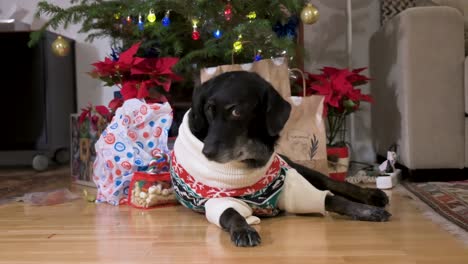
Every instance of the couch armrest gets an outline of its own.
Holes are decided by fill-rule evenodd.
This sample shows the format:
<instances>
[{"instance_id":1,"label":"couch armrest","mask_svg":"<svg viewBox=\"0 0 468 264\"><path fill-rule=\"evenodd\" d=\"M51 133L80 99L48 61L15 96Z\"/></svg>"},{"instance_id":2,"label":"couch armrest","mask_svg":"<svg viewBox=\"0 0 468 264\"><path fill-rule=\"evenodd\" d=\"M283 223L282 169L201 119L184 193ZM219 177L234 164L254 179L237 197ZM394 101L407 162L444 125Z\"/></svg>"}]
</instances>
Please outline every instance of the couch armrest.
<instances>
[{"instance_id":1,"label":"couch armrest","mask_svg":"<svg viewBox=\"0 0 468 264\"><path fill-rule=\"evenodd\" d=\"M411 169L464 168L464 144L465 140L464 121L464 23L461 14L455 9L448 7L419 7L408 9L396 16L372 36L370 44L370 73L373 79L371 83L371 92L375 100L371 108L372 114L373 142L378 154L385 155L388 147L395 142L399 145L400 162Z\"/></svg>"}]
</instances>

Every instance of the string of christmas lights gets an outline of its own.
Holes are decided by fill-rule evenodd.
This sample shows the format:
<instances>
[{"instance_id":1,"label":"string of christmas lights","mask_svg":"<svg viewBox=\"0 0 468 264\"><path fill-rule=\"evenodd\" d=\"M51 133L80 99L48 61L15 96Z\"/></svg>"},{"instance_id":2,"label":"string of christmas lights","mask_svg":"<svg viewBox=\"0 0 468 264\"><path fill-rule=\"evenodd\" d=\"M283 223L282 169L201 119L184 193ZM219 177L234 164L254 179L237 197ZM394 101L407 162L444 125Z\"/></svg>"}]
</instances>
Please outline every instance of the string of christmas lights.
<instances>
[{"instance_id":1,"label":"string of christmas lights","mask_svg":"<svg viewBox=\"0 0 468 264\"><path fill-rule=\"evenodd\" d=\"M145 20L141 14L138 14L138 19L129 15L124 19L121 19L121 12L114 14L114 18L123 22L118 26L121 30L123 25L136 24L140 31L144 31L145 27L149 27L155 24L157 17L154 9L150 9ZM278 23L273 28L276 33L281 37L295 37L298 24L295 19L291 17L285 25ZM318 10L310 4L307 4L304 8L301 14L301 20L307 24L315 23L318 18ZM229 22L233 20L233 7L230 0L227 1L222 14L225 20ZM192 26L192 39L196 41L200 39L201 35L199 29L199 18L193 18L191 22ZM242 39L242 35L239 35L237 39L233 44L233 53L239 53L243 51L243 43L249 42ZM170 10L167 10L164 16L161 20L161 24L165 27L170 27L171 23L170 16ZM212 32L212 36L216 39L222 38L223 34L222 29L218 27ZM257 15L255 11L250 11L245 17L251 22L257 18ZM254 61L262 60L262 52L259 48L254 55Z\"/></svg>"}]
</instances>

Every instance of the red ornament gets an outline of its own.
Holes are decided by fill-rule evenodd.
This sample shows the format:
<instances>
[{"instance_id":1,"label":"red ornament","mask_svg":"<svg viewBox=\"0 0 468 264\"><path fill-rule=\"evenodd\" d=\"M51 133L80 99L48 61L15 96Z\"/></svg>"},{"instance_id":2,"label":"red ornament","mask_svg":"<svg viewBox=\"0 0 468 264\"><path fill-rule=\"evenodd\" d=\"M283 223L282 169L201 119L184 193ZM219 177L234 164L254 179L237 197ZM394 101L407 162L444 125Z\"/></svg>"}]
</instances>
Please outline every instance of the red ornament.
<instances>
[{"instance_id":1,"label":"red ornament","mask_svg":"<svg viewBox=\"0 0 468 264\"><path fill-rule=\"evenodd\" d=\"M226 20L229 21L231 20L232 16L232 5L228 2L225 7L224 14Z\"/></svg>"},{"instance_id":2,"label":"red ornament","mask_svg":"<svg viewBox=\"0 0 468 264\"><path fill-rule=\"evenodd\" d=\"M195 40L199 40L200 36L200 33L198 31L194 30L192 33L192 39Z\"/></svg>"}]
</instances>

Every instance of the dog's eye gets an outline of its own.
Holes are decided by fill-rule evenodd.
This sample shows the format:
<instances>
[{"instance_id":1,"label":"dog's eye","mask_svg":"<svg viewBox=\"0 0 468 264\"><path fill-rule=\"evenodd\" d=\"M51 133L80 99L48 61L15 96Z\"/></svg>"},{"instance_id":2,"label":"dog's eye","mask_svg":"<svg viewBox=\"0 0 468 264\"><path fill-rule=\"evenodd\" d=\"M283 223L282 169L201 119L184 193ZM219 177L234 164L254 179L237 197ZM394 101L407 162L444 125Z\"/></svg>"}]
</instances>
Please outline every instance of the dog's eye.
<instances>
[{"instance_id":1,"label":"dog's eye","mask_svg":"<svg viewBox=\"0 0 468 264\"><path fill-rule=\"evenodd\" d=\"M239 110L235 109L233 109L231 113L232 113L232 116L236 117L240 117L240 113Z\"/></svg>"}]
</instances>

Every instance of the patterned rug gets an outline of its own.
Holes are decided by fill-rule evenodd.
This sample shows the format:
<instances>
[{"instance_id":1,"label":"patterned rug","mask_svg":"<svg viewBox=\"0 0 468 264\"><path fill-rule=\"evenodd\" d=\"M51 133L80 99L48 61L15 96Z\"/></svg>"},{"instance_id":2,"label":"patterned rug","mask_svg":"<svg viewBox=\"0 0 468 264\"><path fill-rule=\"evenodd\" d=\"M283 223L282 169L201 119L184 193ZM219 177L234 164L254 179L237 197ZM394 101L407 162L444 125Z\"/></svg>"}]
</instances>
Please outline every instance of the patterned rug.
<instances>
[{"instance_id":1,"label":"patterned rug","mask_svg":"<svg viewBox=\"0 0 468 264\"><path fill-rule=\"evenodd\" d=\"M443 217L467 231L468 231L468 181L462 181L458 182L437 182L415 183L404 182L403 185L409 190Z\"/></svg>"}]
</instances>

